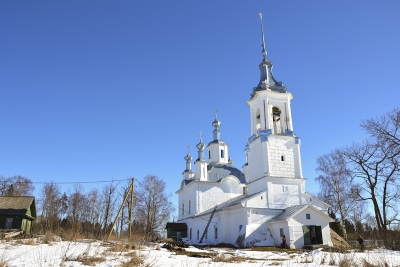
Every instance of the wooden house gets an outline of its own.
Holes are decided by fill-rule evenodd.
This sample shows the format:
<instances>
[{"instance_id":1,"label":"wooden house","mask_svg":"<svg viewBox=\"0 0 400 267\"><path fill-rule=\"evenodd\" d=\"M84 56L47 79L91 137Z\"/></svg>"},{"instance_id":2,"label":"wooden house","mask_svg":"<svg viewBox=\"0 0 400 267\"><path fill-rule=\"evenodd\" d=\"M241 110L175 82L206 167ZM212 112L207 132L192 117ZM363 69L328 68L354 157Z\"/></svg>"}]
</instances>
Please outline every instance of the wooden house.
<instances>
[{"instance_id":1,"label":"wooden house","mask_svg":"<svg viewBox=\"0 0 400 267\"><path fill-rule=\"evenodd\" d=\"M31 234L32 230L33 222L36 218L36 213L35 198L32 196L0 196L0 229L10 230L12 229L19 230L26 234Z\"/></svg>"}]
</instances>

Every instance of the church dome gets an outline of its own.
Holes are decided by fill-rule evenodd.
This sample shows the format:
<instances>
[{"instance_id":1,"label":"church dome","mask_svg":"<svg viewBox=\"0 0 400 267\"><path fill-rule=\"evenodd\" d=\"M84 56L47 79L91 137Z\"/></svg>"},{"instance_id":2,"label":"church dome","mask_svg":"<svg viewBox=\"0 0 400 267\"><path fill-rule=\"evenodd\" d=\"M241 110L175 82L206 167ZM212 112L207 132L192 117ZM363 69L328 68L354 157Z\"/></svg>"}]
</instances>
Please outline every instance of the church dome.
<instances>
[{"instance_id":1,"label":"church dome","mask_svg":"<svg viewBox=\"0 0 400 267\"><path fill-rule=\"evenodd\" d=\"M240 182L241 183L245 184L246 180L244 175L240 170L233 166L229 164L225 164L209 163L207 167L208 175L208 180L213 182L217 182L228 176L233 176L237 178Z\"/></svg>"}]
</instances>

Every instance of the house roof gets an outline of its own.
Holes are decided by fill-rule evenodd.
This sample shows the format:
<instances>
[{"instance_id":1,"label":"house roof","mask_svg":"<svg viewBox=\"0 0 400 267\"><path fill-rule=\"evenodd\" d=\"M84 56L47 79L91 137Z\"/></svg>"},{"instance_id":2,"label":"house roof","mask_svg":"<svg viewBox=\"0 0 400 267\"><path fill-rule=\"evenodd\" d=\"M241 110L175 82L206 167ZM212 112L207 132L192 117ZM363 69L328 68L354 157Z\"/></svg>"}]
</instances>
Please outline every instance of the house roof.
<instances>
[{"instance_id":1,"label":"house roof","mask_svg":"<svg viewBox=\"0 0 400 267\"><path fill-rule=\"evenodd\" d=\"M34 202L35 197L31 196L0 196L0 215L26 215L27 212L30 207ZM37 214L31 214L34 218Z\"/></svg>"},{"instance_id":2,"label":"house roof","mask_svg":"<svg viewBox=\"0 0 400 267\"><path fill-rule=\"evenodd\" d=\"M249 195L241 195L237 197L231 199L216 206L217 207L216 211L219 211L234 205L245 202L251 199L252 198L257 196L265 192L266 191L262 191L257 193ZM216 208L214 207L205 211L194 216L192 217L196 217L205 215L208 213L210 213Z\"/></svg>"},{"instance_id":3,"label":"house roof","mask_svg":"<svg viewBox=\"0 0 400 267\"><path fill-rule=\"evenodd\" d=\"M287 208L280 213L276 216L267 222L272 222L285 221L294 216L303 210L309 207L310 208L320 213L326 217L330 217L329 216L317 209L311 205L307 204L302 204L304 205L299 205L291 206ZM330 220L332 220L331 217Z\"/></svg>"},{"instance_id":4,"label":"house roof","mask_svg":"<svg viewBox=\"0 0 400 267\"><path fill-rule=\"evenodd\" d=\"M307 204L303 204L305 205L301 205L291 206L287 208L280 213L269 221L269 222L282 221L286 220L290 218L299 212L306 207L310 205Z\"/></svg>"}]
</instances>

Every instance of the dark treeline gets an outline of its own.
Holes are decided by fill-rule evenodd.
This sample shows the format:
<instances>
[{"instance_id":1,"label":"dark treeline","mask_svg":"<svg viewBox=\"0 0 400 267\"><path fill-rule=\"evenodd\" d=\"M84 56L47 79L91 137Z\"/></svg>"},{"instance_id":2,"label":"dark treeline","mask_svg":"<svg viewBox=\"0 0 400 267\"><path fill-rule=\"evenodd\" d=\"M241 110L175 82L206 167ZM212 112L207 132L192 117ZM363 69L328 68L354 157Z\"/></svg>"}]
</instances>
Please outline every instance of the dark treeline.
<instances>
[{"instance_id":1,"label":"dark treeline","mask_svg":"<svg viewBox=\"0 0 400 267\"><path fill-rule=\"evenodd\" d=\"M368 134L368 138L334 150L317 158L317 171L319 175L316 179L320 186L319 198L331 205L330 215L337 221L331 224L331 228L347 239L354 239L359 235L369 238L382 239L387 245L400 240L399 212L400 194L400 110L396 108L384 115L363 121L360 126Z\"/></svg>"},{"instance_id":2,"label":"dark treeline","mask_svg":"<svg viewBox=\"0 0 400 267\"><path fill-rule=\"evenodd\" d=\"M74 184L72 188L64 192L57 183L52 182L46 183L37 191L36 204L38 217L35 223L34 234L41 234L51 233L63 236L79 235L84 237L101 239L108 235L118 212L128 191L131 180L127 180L126 184L113 182L105 185L100 189L95 188L86 192L81 184ZM175 209L169 201L169 196L165 191L165 182L153 175L149 175L140 181L135 181L133 213L133 233L152 238L160 235L166 223ZM15 176L6 178L0 175L0 196L19 196L32 195L34 188L32 181L27 177ZM124 206L114 228L114 232L118 235L126 235L129 223L130 200ZM128 199L132 199L129 193Z\"/></svg>"}]
</instances>

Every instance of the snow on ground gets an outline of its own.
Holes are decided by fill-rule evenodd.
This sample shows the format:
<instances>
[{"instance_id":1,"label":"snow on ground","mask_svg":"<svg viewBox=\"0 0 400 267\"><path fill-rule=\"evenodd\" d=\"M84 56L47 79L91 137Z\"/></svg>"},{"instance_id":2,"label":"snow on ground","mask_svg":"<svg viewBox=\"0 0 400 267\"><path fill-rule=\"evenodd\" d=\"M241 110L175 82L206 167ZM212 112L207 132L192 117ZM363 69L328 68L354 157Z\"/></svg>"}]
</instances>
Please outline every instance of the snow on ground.
<instances>
[{"instance_id":1,"label":"snow on ground","mask_svg":"<svg viewBox=\"0 0 400 267\"><path fill-rule=\"evenodd\" d=\"M132 252L136 252L145 261L139 266L154 267L250 267L277 266L297 267L326 266L339 266L340 263L347 262L349 266L366 266L365 261L371 264L370 266L390 266L400 266L400 252L380 249L363 252L352 251L348 253L343 253L326 252L321 249L314 250L310 252L304 252L300 250L296 252L282 250L272 251L254 251L247 249L238 249L216 248L200 249L193 247L185 248L186 252L170 252L156 244L143 246L139 249L129 251L121 244L110 249L110 244L106 244L100 241L84 240L77 242L71 242L63 241L46 244L30 239L31 240L0 241L0 267L19 267L45 267L62 266L66 267L91 266L107 267L120 266L131 259ZM185 254L191 253L201 257L191 257ZM138 266L134 264L125 266ZM211 258L205 257L210 254Z\"/></svg>"}]
</instances>

